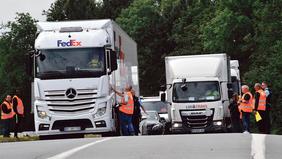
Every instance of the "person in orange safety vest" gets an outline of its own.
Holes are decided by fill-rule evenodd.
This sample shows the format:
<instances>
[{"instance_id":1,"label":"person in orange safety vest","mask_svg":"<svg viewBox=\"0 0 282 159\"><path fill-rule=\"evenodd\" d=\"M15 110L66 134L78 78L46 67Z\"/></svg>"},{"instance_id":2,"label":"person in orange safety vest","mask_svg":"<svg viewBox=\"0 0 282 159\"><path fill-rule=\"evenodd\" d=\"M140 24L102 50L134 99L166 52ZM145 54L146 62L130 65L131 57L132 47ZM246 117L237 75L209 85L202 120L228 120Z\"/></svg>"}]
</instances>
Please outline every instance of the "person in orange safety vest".
<instances>
[{"instance_id":1,"label":"person in orange safety vest","mask_svg":"<svg viewBox=\"0 0 282 159\"><path fill-rule=\"evenodd\" d=\"M22 99L18 96L21 96L21 94L19 90L17 90L16 89L15 94L12 99L13 107L14 111L16 115L16 119L14 135L17 139L18 137L18 132L22 130L24 115L24 105Z\"/></svg>"},{"instance_id":2,"label":"person in orange safety vest","mask_svg":"<svg viewBox=\"0 0 282 159\"><path fill-rule=\"evenodd\" d=\"M11 95L7 95L5 99L1 105L1 119L3 122L3 133L4 137L10 137L10 131L11 131L14 119L14 115L15 115L11 101L12 101L12 99Z\"/></svg>"},{"instance_id":3,"label":"person in orange safety vest","mask_svg":"<svg viewBox=\"0 0 282 159\"><path fill-rule=\"evenodd\" d=\"M262 120L258 121L257 124L259 131L263 134L267 134L268 132L267 133L266 116L266 94L262 87L260 83L256 83L254 87L255 91L256 91L255 96L254 112L259 114L261 116Z\"/></svg>"},{"instance_id":4,"label":"person in orange safety vest","mask_svg":"<svg viewBox=\"0 0 282 159\"><path fill-rule=\"evenodd\" d=\"M131 94L132 86L127 85L125 89L125 92L121 93L112 88L112 89L115 93L121 97L122 97L120 106L119 107L119 116L120 124L122 131L122 135L127 136L132 136L135 134L132 122L132 118L134 110L134 102L132 92Z\"/></svg>"},{"instance_id":5,"label":"person in orange safety vest","mask_svg":"<svg viewBox=\"0 0 282 159\"><path fill-rule=\"evenodd\" d=\"M253 109L253 105L252 103L253 99L252 95L249 90L249 87L247 85L243 85L242 88L242 92L243 94L239 101L239 107L240 117L242 121L243 125L243 130L245 133L250 132L250 114L252 113Z\"/></svg>"}]
</instances>

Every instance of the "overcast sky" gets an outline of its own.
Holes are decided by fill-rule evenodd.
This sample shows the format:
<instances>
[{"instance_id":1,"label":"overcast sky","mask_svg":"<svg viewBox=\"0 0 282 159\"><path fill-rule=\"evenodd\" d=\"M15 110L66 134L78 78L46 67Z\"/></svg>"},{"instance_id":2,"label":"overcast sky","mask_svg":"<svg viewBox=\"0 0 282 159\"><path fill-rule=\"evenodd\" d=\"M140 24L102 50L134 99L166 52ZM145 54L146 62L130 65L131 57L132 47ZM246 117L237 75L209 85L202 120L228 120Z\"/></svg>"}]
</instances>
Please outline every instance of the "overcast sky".
<instances>
[{"instance_id":1,"label":"overcast sky","mask_svg":"<svg viewBox=\"0 0 282 159\"><path fill-rule=\"evenodd\" d=\"M49 9L50 5L56 0L0 0L0 24L4 24L8 22L9 21L13 21L16 15L16 12L20 12L18 13L25 12L29 12L33 18L34 18L40 21L45 21L46 19L46 17L42 15L42 11L45 10Z\"/></svg>"}]
</instances>

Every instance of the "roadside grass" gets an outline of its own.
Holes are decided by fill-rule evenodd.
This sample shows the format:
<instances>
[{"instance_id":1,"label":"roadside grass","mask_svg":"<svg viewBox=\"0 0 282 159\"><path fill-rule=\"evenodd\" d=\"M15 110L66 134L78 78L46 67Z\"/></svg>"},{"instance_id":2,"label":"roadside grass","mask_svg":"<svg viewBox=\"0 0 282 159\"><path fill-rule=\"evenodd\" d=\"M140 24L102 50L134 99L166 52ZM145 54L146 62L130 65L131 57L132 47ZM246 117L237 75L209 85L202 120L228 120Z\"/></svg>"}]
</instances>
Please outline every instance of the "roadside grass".
<instances>
[{"instance_id":1,"label":"roadside grass","mask_svg":"<svg viewBox=\"0 0 282 159\"><path fill-rule=\"evenodd\" d=\"M17 142L30 141L34 141L39 140L39 137L35 136L29 137L31 136L27 136L16 138L12 137L6 138L8 137L3 137L3 135L0 135L0 143L11 142Z\"/></svg>"}]
</instances>

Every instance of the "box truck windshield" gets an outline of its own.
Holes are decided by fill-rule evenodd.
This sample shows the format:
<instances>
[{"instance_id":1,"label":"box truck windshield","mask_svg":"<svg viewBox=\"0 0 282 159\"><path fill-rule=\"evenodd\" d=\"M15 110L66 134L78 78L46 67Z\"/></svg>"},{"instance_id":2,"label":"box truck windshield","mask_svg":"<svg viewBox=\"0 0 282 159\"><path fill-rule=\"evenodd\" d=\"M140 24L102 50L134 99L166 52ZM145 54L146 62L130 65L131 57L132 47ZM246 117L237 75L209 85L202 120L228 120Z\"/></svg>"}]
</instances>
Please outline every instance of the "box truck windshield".
<instances>
[{"instance_id":1,"label":"box truck windshield","mask_svg":"<svg viewBox=\"0 0 282 159\"><path fill-rule=\"evenodd\" d=\"M105 50L102 46L101 48L83 48L61 49L53 49L41 50L41 55L37 57L37 77L44 79L49 79L54 78L58 79L67 78L76 78L99 77L105 74Z\"/></svg>"},{"instance_id":2,"label":"box truck windshield","mask_svg":"<svg viewBox=\"0 0 282 159\"><path fill-rule=\"evenodd\" d=\"M217 101L221 99L219 88L219 83L216 81L210 81L206 82L188 82L182 83L184 82L179 83L175 83L173 86L173 102L177 103L186 102L202 102Z\"/></svg>"}]
</instances>

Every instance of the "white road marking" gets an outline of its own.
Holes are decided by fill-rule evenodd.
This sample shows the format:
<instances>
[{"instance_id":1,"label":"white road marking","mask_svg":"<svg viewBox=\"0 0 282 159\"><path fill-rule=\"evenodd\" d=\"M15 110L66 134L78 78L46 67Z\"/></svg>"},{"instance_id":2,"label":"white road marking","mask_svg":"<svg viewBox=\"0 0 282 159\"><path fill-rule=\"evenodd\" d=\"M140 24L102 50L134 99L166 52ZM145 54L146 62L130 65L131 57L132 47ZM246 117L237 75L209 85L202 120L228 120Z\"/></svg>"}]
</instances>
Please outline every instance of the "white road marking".
<instances>
[{"instance_id":1,"label":"white road marking","mask_svg":"<svg viewBox=\"0 0 282 159\"><path fill-rule=\"evenodd\" d=\"M252 134L252 138L251 153L252 159L265 159L265 139L266 135L262 134Z\"/></svg>"},{"instance_id":2,"label":"white road marking","mask_svg":"<svg viewBox=\"0 0 282 159\"><path fill-rule=\"evenodd\" d=\"M89 143L75 148L69 150L61 153L47 159L65 159L71 156L79 151L80 151L96 144L107 141L113 138L106 138L104 139L103 139Z\"/></svg>"}]
</instances>

